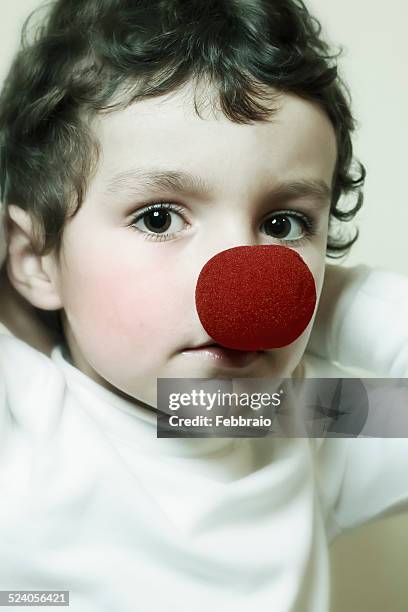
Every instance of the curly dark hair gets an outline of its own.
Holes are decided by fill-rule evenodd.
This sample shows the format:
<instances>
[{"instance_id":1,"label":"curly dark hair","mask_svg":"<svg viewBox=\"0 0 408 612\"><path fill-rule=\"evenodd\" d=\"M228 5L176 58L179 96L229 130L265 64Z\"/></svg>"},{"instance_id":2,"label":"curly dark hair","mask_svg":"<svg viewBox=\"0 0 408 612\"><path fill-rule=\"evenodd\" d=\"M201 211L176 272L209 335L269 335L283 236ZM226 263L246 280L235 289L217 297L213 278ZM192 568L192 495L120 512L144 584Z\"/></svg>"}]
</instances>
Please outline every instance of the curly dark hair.
<instances>
[{"instance_id":1,"label":"curly dark hair","mask_svg":"<svg viewBox=\"0 0 408 612\"><path fill-rule=\"evenodd\" d=\"M335 61L342 51L331 55L329 45L321 39L321 24L309 13L302 0L56 0L50 4L46 18L30 33L31 18L27 21L23 31L21 47L8 74L0 99L0 187L2 202L16 204L28 211L34 221L36 250L43 255L60 250L63 228L68 215L76 213L84 199L89 181L98 159L98 144L91 131L89 120L93 114L111 112L136 101L169 93L191 81L196 84L194 104L199 115L197 85L206 80L215 87L216 97L224 115L234 122L247 123L270 120L272 91L291 92L320 105L330 118L336 134L337 160L333 177L327 257L343 257L358 237L358 228L352 238L345 235L343 223L352 219L363 204L364 165L354 160L351 136L356 126L350 107L350 93L339 75ZM357 194L357 202L349 211L339 207L340 197L350 193Z\"/></svg>"}]
</instances>

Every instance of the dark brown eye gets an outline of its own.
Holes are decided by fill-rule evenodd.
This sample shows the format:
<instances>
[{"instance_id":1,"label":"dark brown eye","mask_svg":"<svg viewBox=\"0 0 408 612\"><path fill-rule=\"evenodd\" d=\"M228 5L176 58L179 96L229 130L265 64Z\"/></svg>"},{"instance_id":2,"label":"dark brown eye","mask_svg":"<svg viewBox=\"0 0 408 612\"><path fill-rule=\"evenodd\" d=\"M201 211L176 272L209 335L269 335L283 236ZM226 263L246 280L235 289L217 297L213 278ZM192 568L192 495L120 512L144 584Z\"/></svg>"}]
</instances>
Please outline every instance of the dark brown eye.
<instances>
[{"instance_id":1,"label":"dark brown eye","mask_svg":"<svg viewBox=\"0 0 408 612\"><path fill-rule=\"evenodd\" d=\"M267 231L279 238L285 238L289 232L291 228L291 224L287 217L282 216L277 218L272 218L265 223Z\"/></svg>"},{"instance_id":2,"label":"dark brown eye","mask_svg":"<svg viewBox=\"0 0 408 612\"><path fill-rule=\"evenodd\" d=\"M266 220L262 225L265 229L265 233L272 237L282 240L286 239L291 241L293 240L297 240L303 237L306 224L302 218L297 215L287 213L285 214L280 213L279 215L275 215Z\"/></svg>"},{"instance_id":3,"label":"dark brown eye","mask_svg":"<svg viewBox=\"0 0 408 612\"><path fill-rule=\"evenodd\" d=\"M169 228L171 224L171 216L168 211L162 210L155 210L157 211L152 211L144 215L143 217L146 228L150 231L155 232L166 232Z\"/></svg>"},{"instance_id":4,"label":"dark brown eye","mask_svg":"<svg viewBox=\"0 0 408 612\"><path fill-rule=\"evenodd\" d=\"M145 238L155 240L153 239L163 240L172 237L180 232L186 225L182 214L183 210L182 207L163 202L151 205L137 214L130 225L145 235Z\"/></svg>"}]
</instances>

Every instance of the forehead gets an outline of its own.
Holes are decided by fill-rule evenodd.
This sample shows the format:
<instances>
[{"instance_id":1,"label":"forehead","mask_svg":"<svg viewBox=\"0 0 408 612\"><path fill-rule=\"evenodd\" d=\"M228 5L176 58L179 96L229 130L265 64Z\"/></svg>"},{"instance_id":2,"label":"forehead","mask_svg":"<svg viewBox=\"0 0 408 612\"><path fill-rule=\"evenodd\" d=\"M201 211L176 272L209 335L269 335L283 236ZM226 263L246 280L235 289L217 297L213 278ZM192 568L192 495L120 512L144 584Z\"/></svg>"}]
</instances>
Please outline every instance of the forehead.
<instances>
[{"instance_id":1,"label":"forehead","mask_svg":"<svg viewBox=\"0 0 408 612\"><path fill-rule=\"evenodd\" d=\"M337 154L334 128L326 114L318 104L303 99L293 94L280 93L273 103L271 115L267 121L242 124L233 122L211 104L197 113L194 105L191 86L187 85L177 92L137 102L128 107L97 118L93 126L101 147L102 154L96 177L97 184L104 190L109 186L115 185L117 178L133 172L152 168L188 172L212 185L216 192L233 187L241 192L254 186L263 187L261 183L301 177L324 180L327 184L331 183Z\"/></svg>"}]
</instances>

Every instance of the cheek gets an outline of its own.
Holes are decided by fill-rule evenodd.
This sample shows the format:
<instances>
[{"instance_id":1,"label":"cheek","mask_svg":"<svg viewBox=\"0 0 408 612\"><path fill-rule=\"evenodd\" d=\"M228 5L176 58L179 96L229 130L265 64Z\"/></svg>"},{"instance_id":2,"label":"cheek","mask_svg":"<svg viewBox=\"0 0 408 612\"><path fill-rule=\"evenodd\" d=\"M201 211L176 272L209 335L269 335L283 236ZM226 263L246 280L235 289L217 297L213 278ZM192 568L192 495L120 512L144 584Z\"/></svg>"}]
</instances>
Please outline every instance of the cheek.
<instances>
[{"instance_id":1,"label":"cheek","mask_svg":"<svg viewBox=\"0 0 408 612\"><path fill-rule=\"evenodd\" d=\"M173 292L174 278L166 272L166 265L161 266L160 257L156 256L148 265L144 265L136 258L118 257L113 261L111 256L100 254L92 259L88 257L86 265L70 266L69 276L64 279L64 305L70 325L79 345L89 353L109 352L112 359L136 357L158 354L160 347L165 347L171 337L172 327L177 315L177 301L168 298Z\"/></svg>"}]
</instances>

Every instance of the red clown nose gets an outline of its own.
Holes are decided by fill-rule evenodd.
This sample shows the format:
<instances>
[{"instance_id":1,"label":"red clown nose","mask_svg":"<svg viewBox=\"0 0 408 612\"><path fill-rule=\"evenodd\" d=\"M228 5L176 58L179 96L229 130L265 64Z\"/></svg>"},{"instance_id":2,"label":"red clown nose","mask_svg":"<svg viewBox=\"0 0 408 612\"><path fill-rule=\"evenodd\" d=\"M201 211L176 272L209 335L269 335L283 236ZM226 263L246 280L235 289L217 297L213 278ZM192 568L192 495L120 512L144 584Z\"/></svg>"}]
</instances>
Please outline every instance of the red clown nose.
<instances>
[{"instance_id":1,"label":"red clown nose","mask_svg":"<svg viewBox=\"0 0 408 612\"><path fill-rule=\"evenodd\" d=\"M243 351L254 351L278 348L288 345L298 338L306 328L312 318L316 303L316 290L313 276L305 262L297 252L287 247L275 245L233 247L220 252L207 261L200 273L197 282L195 296L197 312L203 327L215 342L227 348Z\"/></svg>"}]
</instances>

